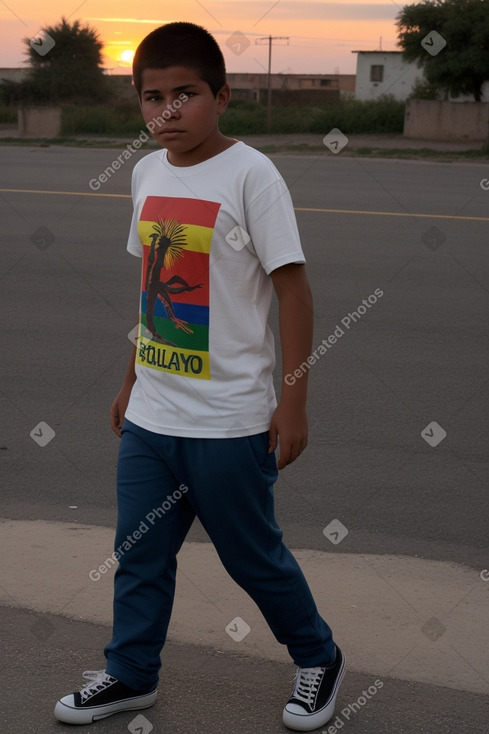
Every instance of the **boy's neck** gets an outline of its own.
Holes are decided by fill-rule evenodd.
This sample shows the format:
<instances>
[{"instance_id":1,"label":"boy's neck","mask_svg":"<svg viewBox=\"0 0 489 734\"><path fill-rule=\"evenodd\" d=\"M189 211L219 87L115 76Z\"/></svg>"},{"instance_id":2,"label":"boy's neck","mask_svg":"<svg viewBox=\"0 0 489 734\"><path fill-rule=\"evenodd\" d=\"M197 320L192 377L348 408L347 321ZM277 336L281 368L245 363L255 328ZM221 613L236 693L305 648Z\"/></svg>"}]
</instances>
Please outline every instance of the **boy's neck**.
<instances>
[{"instance_id":1,"label":"boy's neck","mask_svg":"<svg viewBox=\"0 0 489 734\"><path fill-rule=\"evenodd\" d=\"M167 159L170 164L177 167L186 167L196 165L216 156L240 141L236 139L228 137L217 131L217 135L207 139L200 145L196 148L185 152L167 151Z\"/></svg>"}]
</instances>

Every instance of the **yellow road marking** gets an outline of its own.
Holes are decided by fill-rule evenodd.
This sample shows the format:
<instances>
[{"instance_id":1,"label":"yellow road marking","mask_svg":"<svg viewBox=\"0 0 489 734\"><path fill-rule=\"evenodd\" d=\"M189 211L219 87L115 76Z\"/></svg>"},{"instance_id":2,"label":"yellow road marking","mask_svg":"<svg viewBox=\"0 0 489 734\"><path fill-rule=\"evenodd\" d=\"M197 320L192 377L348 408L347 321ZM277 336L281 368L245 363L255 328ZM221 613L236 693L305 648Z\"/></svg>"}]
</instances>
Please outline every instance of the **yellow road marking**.
<instances>
[{"instance_id":1,"label":"yellow road marking","mask_svg":"<svg viewBox=\"0 0 489 734\"><path fill-rule=\"evenodd\" d=\"M374 216L407 217L419 218L438 219L460 220L467 221L489 221L489 217L485 217L433 214L398 212L332 209L318 208L295 207L295 211L318 213L347 214L367 215ZM36 194L93 197L120 198L132 198L127 194L118 194L91 192L73 192L61 191L20 189L0 188L0 192L7 193Z\"/></svg>"},{"instance_id":2,"label":"yellow road marking","mask_svg":"<svg viewBox=\"0 0 489 734\"><path fill-rule=\"evenodd\" d=\"M386 212L355 210L323 209L295 207L296 211L324 213L354 214L367 215L401 217L412 217L459 220L472 221L489 221L489 217L480 217L468 216L432 214L397 212Z\"/></svg>"},{"instance_id":3,"label":"yellow road marking","mask_svg":"<svg viewBox=\"0 0 489 734\"><path fill-rule=\"evenodd\" d=\"M41 194L54 195L80 196L95 197L125 198L131 198L131 196L127 194L116 194L89 192L70 192L62 191L44 190L14 189L0 188L0 192L11 193Z\"/></svg>"}]
</instances>

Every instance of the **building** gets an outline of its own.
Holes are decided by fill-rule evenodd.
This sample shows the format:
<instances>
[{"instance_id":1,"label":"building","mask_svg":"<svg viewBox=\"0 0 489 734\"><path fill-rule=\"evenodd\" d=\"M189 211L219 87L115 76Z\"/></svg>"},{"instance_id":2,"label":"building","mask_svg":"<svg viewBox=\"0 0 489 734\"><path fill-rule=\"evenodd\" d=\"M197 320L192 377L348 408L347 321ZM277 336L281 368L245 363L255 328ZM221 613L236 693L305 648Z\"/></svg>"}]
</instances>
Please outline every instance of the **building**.
<instances>
[{"instance_id":1,"label":"building","mask_svg":"<svg viewBox=\"0 0 489 734\"><path fill-rule=\"evenodd\" d=\"M300 105L307 105L317 103L324 103L331 104L338 103L342 94L349 93L353 94L355 86L355 75L327 74L305 74L279 73L271 75L272 104L277 106ZM268 92L268 73L228 73L227 78L232 91L232 99L245 100L266 103Z\"/></svg>"},{"instance_id":2,"label":"building","mask_svg":"<svg viewBox=\"0 0 489 734\"><path fill-rule=\"evenodd\" d=\"M424 81L424 72L416 63L404 60L402 51L352 51L357 54L357 69L355 89L355 97L360 100L368 100L375 99L382 95L387 94L393 95L397 99L403 101L409 97L417 81ZM465 102L474 102L473 95L461 95L456 97L448 96L448 101ZM485 82L482 89L482 102L489 102L489 82Z\"/></svg>"},{"instance_id":3,"label":"building","mask_svg":"<svg viewBox=\"0 0 489 734\"><path fill-rule=\"evenodd\" d=\"M402 51L379 51L352 51L357 54L357 68L355 90L355 97L360 100L372 100L384 95L392 95L399 100L407 100L418 80L423 80L424 76L423 70L414 62L408 62L404 60Z\"/></svg>"},{"instance_id":4,"label":"building","mask_svg":"<svg viewBox=\"0 0 489 734\"><path fill-rule=\"evenodd\" d=\"M343 93L353 93L355 89L355 74L307 74L277 73L271 75L272 89L286 89L294 91L305 90L337 90ZM237 91L266 89L268 84L268 73L228 73L227 78L232 89Z\"/></svg>"}]
</instances>

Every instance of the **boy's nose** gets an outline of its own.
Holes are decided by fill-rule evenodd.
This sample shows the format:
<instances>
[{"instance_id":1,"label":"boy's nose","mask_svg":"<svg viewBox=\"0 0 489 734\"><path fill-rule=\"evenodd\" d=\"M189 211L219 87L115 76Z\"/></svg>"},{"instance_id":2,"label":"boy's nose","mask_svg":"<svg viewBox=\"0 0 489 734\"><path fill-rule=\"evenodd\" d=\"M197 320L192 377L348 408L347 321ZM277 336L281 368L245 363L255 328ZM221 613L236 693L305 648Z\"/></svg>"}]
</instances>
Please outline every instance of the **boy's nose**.
<instances>
[{"instance_id":1,"label":"boy's nose","mask_svg":"<svg viewBox=\"0 0 489 734\"><path fill-rule=\"evenodd\" d=\"M166 108L169 114L170 112L171 117L168 117L168 115L164 115L169 119L180 119L180 111L173 103L169 103Z\"/></svg>"}]
</instances>

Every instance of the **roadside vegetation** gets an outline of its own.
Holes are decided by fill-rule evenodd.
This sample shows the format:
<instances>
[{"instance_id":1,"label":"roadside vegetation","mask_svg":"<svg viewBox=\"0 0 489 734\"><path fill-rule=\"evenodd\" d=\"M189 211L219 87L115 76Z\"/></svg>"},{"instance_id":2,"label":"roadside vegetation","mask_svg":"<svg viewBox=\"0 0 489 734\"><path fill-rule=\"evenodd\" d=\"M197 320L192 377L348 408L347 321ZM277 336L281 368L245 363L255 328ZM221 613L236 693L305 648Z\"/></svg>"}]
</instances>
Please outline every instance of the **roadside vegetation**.
<instances>
[{"instance_id":1,"label":"roadside vegetation","mask_svg":"<svg viewBox=\"0 0 489 734\"><path fill-rule=\"evenodd\" d=\"M393 134L402 133L404 118L404 103L387 97L372 101L363 101L347 98L334 105L319 104L300 107L277 107L272 110L272 134L325 134L335 127L340 128L346 135L364 133L372 134L389 133ZM124 102L101 106L67 106L63 108L62 135L66 136L81 135L93 135L113 137L137 136L143 127L143 123L137 103ZM229 108L220 120L220 128L225 135L256 135L266 134L267 126L267 114L266 107L257 103L236 100L231 102Z\"/></svg>"}]
</instances>

